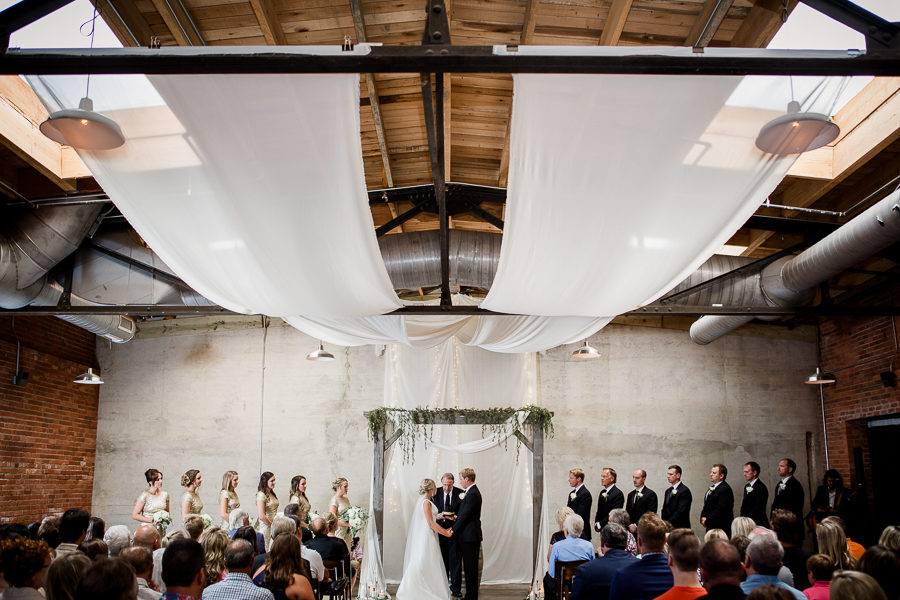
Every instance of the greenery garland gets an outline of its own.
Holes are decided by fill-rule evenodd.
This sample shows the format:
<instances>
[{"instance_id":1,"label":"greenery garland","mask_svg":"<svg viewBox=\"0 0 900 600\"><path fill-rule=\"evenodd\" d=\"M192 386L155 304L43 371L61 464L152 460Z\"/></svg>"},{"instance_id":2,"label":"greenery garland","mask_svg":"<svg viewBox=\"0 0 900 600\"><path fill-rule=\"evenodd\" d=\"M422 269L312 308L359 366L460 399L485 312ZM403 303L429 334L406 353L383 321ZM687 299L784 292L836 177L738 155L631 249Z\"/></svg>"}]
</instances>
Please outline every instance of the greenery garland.
<instances>
[{"instance_id":1,"label":"greenery garland","mask_svg":"<svg viewBox=\"0 0 900 600\"><path fill-rule=\"evenodd\" d=\"M547 437L553 437L554 431L552 420L553 413L545 408L533 405L527 405L518 408L512 407L477 409L443 408L435 409L418 407L414 409L405 409L389 407L380 407L366 413L369 439L374 440L379 431L383 431L388 423L393 423L400 433L397 440L403 452L404 462L408 463L412 461L416 439L422 439L426 445L433 440L434 424L452 423L461 417L476 424L481 423L483 435L489 428L496 441L506 449L509 438L504 436L506 423L512 419L513 431L521 431L523 426L527 425L544 431ZM522 441L519 437L515 436L516 442L517 460Z\"/></svg>"}]
</instances>

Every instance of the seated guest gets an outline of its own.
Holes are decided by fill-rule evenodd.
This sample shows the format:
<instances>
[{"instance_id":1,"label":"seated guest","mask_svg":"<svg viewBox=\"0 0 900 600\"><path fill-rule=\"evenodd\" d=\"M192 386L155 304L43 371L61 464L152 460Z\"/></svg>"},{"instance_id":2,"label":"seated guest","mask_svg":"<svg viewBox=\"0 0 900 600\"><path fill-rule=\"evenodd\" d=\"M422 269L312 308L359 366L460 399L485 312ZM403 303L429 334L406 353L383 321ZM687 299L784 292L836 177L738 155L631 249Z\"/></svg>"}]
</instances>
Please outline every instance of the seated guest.
<instances>
[{"instance_id":1,"label":"seated guest","mask_svg":"<svg viewBox=\"0 0 900 600\"><path fill-rule=\"evenodd\" d=\"M618 569L638 561L635 557L625 551L629 532L622 526L617 523L610 522L601 529L599 557L578 567L573 581L570 600L608 600L610 587L613 577Z\"/></svg>"},{"instance_id":2,"label":"seated guest","mask_svg":"<svg viewBox=\"0 0 900 600\"><path fill-rule=\"evenodd\" d=\"M239 598L243 600L274 600L273 593L264 588L257 587L250 578L250 573L255 555L255 551L251 543L243 539L238 539L229 542L225 550L225 566L228 572L224 579L205 588L202 593L202 600L231 600Z\"/></svg>"},{"instance_id":3,"label":"seated guest","mask_svg":"<svg viewBox=\"0 0 900 600\"><path fill-rule=\"evenodd\" d=\"M885 593L873 577L861 572L846 570L835 571L831 581L830 594L830 600L887 600Z\"/></svg>"},{"instance_id":4,"label":"seated guest","mask_svg":"<svg viewBox=\"0 0 900 600\"><path fill-rule=\"evenodd\" d=\"M78 551L77 550L78 545L84 540L90 520L90 514L86 511L82 509L68 509L60 519L59 534L61 542L56 550L56 558Z\"/></svg>"},{"instance_id":5,"label":"seated guest","mask_svg":"<svg viewBox=\"0 0 900 600\"><path fill-rule=\"evenodd\" d=\"M849 553L854 559L858 561L865 551L865 546L854 541L847 534L847 527L845 521L841 517L835 516L829 516L824 518L822 522L832 522L838 525L844 533L846 537ZM900 527L896 529L900 532ZM897 527L891 525L888 529L891 527Z\"/></svg>"},{"instance_id":6,"label":"seated guest","mask_svg":"<svg viewBox=\"0 0 900 600\"><path fill-rule=\"evenodd\" d=\"M704 543L708 542L711 540L722 540L726 541L729 539L728 536L724 530L720 528L714 528L706 531L704 538Z\"/></svg>"},{"instance_id":7,"label":"seated guest","mask_svg":"<svg viewBox=\"0 0 900 600\"><path fill-rule=\"evenodd\" d=\"M633 556L637 556L638 552L638 549L635 537L630 530L631 521L627 511L623 508L615 509L609 511L608 522L613 522L623 526L628 532L628 537L625 551Z\"/></svg>"},{"instance_id":8,"label":"seated guest","mask_svg":"<svg viewBox=\"0 0 900 600\"><path fill-rule=\"evenodd\" d=\"M300 523L301 530L302 542L305 542L312 538L312 533L302 521L302 508L300 504L296 503L291 503L286 506L284 510L284 516L289 517L296 517Z\"/></svg>"},{"instance_id":9,"label":"seated guest","mask_svg":"<svg viewBox=\"0 0 900 600\"><path fill-rule=\"evenodd\" d=\"M783 563L778 573L778 579L793 589L794 585L793 574ZM765 536L777 540L777 535L773 530L763 527L757 526L748 536L751 540L758 536Z\"/></svg>"},{"instance_id":10,"label":"seated guest","mask_svg":"<svg viewBox=\"0 0 900 600\"><path fill-rule=\"evenodd\" d=\"M313 580L321 582L328 581L330 576L325 568L321 557L316 551L309 548L303 543L303 535L309 535L311 540L311 532L307 529L302 527L298 516L293 515L289 517L294 523L296 528L295 534L301 542L301 553L302 557L306 562Z\"/></svg>"},{"instance_id":11,"label":"seated guest","mask_svg":"<svg viewBox=\"0 0 900 600\"><path fill-rule=\"evenodd\" d=\"M105 522L101 517L92 516L90 518L88 527L84 541L88 541L92 539L104 539L106 528Z\"/></svg>"},{"instance_id":12,"label":"seated guest","mask_svg":"<svg viewBox=\"0 0 900 600\"><path fill-rule=\"evenodd\" d=\"M138 589L137 590L137 600L159 600L160 594L152 580L153 562L153 557L152 553L148 548L140 546L133 546L123 550L119 555L119 559L130 565L135 572Z\"/></svg>"},{"instance_id":13,"label":"seated guest","mask_svg":"<svg viewBox=\"0 0 900 600\"><path fill-rule=\"evenodd\" d=\"M199 541L204 551L205 559L205 571L204 588L222 580L225 576L225 551L229 541L227 534L222 530L215 526L210 526L201 535Z\"/></svg>"},{"instance_id":14,"label":"seated guest","mask_svg":"<svg viewBox=\"0 0 900 600\"><path fill-rule=\"evenodd\" d=\"M559 529L551 535L550 544L548 551L548 561L554 544L566 538L566 533L564 527L564 523L567 516L571 514L575 514L572 508L568 507L561 507L556 510L555 516Z\"/></svg>"},{"instance_id":15,"label":"seated guest","mask_svg":"<svg viewBox=\"0 0 900 600\"><path fill-rule=\"evenodd\" d=\"M830 581L835 569L833 563L828 556L821 554L811 555L807 562L808 580L811 586L803 590L803 594L810 600L828 600Z\"/></svg>"},{"instance_id":16,"label":"seated guest","mask_svg":"<svg viewBox=\"0 0 900 600\"><path fill-rule=\"evenodd\" d=\"M314 538L306 545L318 553L324 561L340 561L344 563L344 574L350 574L350 556L345 542L340 538L334 536L337 526L337 519L335 515L328 513L324 517L320 517L313 520L311 527Z\"/></svg>"},{"instance_id":17,"label":"seated guest","mask_svg":"<svg viewBox=\"0 0 900 600\"><path fill-rule=\"evenodd\" d=\"M238 508L230 513L229 522L230 529L228 535L233 538L238 528L249 526L249 515L247 511L241 508ZM265 552L265 540L263 534L258 532L256 547L257 554Z\"/></svg>"},{"instance_id":18,"label":"seated guest","mask_svg":"<svg viewBox=\"0 0 900 600\"><path fill-rule=\"evenodd\" d=\"M162 561L162 578L167 590L160 596L159 600L194 600L200 597L203 589L205 558L202 546L198 542L188 539L176 539L171 541L165 549Z\"/></svg>"},{"instance_id":19,"label":"seated guest","mask_svg":"<svg viewBox=\"0 0 900 600\"><path fill-rule=\"evenodd\" d=\"M801 591L809 587L807 572L807 561L811 555L800 547L802 532L802 524L793 512L782 509L772 511L771 525L784 550L783 564L790 570L792 575L793 587Z\"/></svg>"},{"instance_id":20,"label":"seated guest","mask_svg":"<svg viewBox=\"0 0 900 600\"><path fill-rule=\"evenodd\" d=\"M298 527L295 521L296 518L292 518L281 516L277 516L272 520L270 532L273 540L277 537L283 535L296 536ZM256 556L252 569L252 579L255 584L262 585L266 569L265 565L269 558L270 553L264 553ZM304 564L305 572L310 573L309 562L303 554L301 549L301 559ZM324 564L321 569L324 571Z\"/></svg>"},{"instance_id":21,"label":"seated guest","mask_svg":"<svg viewBox=\"0 0 900 600\"><path fill-rule=\"evenodd\" d=\"M132 600L136 599L137 587L135 573L130 565L118 559L110 559L106 557L98 557L83 575L76 591L75 600Z\"/></svg>"},{"instance_id":22,"label":"seated guest","mask_svg":"<svg viewBox=\"0 0 900 600\"><path fill-rule=\"evenodd\" d=\"M894 525L890 525L885 528L880 536L878 544L887 548L895 552L900 552L900 526Z\"/></svg>"},{"instance_id":23,"label":"seated guest","mask_svg":"<svg viewBox=\"0 0 900 600\"><path fill-rule=\"evenodd\" d=\"M109 549L107 544L101 539L85 540L77 546L77 550L85 554L92 560L99 558L108 558L109 554Z\"/></svg>"},{"instance_id":24,"label":"seated guest","mask_svg":"<svg viewBox=\"0 0 900 600\"><path fill-rule=\"evenodd\" d=\"M746 549L750 542L750 538L745 535L732 537L732 539L728 541L738 550L740 557L740 562L743 563L746 557Z\"/></svg>"},{"instance_id":25,"label":"seated guest","mask_svg":"<svg viewBox=\"0 0 900 600\"><path fill-rule=\"evenodd\" d=\"M190 514L184 520L184 529L193 541L198 541L205 528L204 521L200 515Z\"/></svg>"},{"instance_id":26,"label":"seated guest","mask_svg":"<svg viewBox=\"0 0 900 600\"><path fill-rule=\"evenodd\" d=\"M793 596L788 590L769 584L756 587L747 597L748 600L792 600Z\"/></svg>"},{"instance_id":27,"label":"seated guest","mask_svg":"<svg viewBox=\"0 0 900 600\"><path fill-rule=\"evenodd\" d=\"M129 547L132 543L130 532L125 525L115 525L106 530L102 540L107 544L109 551L109 557L117 557L123 549Z\"/></svg>"},{"instance_id":28,"label":"seated guest","mask_svg":"<svg viewBox=\"0 0 900 600\"><path fill-rule=\"evenodd\" d=\"M31 540L20 536L12 539L4 539L0 544L0 564L3 570L5 579L9 586L3 593L3 600L43 600L44 596L37 590L43 587L48 568L51 562L50 549L42 540Z\"/></svg>"},{"instance_id":29,"label":"seated guest","mask_svg":"<svg viewBox=\"0 0 900 600\"><path fill-rule=\"evenodd\" d=\"M691 600L707 594L706 590L701 586L698 577L700 542L694 532L689 529L683 528L672 531L665 540L668 547L668 564L673 576L674 586L663 594L656 597L656 600Z\"/></svg>"},{"instance_id":30,"label":"seated guest","mask_svg":"<svg viewBox=\"0 0 900 600\"><path fill-rule=\"evenodd\" d=\"M745 597L740 580L742 568L738 550L727 541L719 540L712 540L703 545L699 553L700 574L707 592L707 598L725 600L740 599Z\"/></svg>"},{"instance_id":31,"label":"seated guest","mask_svg":"<svg viewBox=\"0 0 900 600\"><path fill-rule=\"evenodd\" d=\"M641 556L640 561L619 569L613 578L610 590L610 600L649 600L663 593L672 587L674 581L664 549L666 541L666 524L656 513L645 513L639 520L637 528L638 534L637 543Z\"/></svg>"},{"instance_id":32,"label":"seated guest","mask_svg":"<svg viewBox=\"0 0 900 600\"><path fill-rule=\"evenodd\" d=\"M135 546L139 546L144 547L153 552L161 547L161 537L158 530L153 525L141 525L136 531L134 535L132 544Z\"/></svg>"},{"instance_id":33,"label":"seated guest","mask_svg":"<svg viewBox=\"0 0 900 600\"><path fill-rule=\"evenodd\" d=\"M51 549L52 554L55 556L57 546L60 544L59 531L60 518L56 516L48 516L42 520L37 533L37 539L45 541Z\"/></svg>"},{"instance_id":34,"label":"seated guest","mask_svg":"<svg viewBox=\"0 0 900 600\"><path fill-rule=\"evenodd\" d=\"M857 566L860 571L871 576L879 583L889 600L900 600L900 554L880 544L871 547L865 551Z\"/></svg>"},{"instance_id":35,"label":"seated guest","mask_svg":"<svg viewBox=\"0 0 900 600\"><path fill-rule=\"evenodd\" d=\"M738 516L732 522L731 529L732 537L736 537L742 535L747 536L757 525L755 521L752 518L744 516Z\"/></svg>"},{"instance_id":36,"label":"seated guest","mask_svg":"<svg viewBox=\"0 0 900 600\"><path fill-rule=\"evenodd\" d=\"M581 537L584 525L582 517L573 513L565 517L564 524L566 535L564 539L552 545L547 572L544 578L544 589L547 596L555 593L557 583L556 579L557 573L556 565L557 561L568 562L582 560L591 561L594 557L594 549L591 543Z\"/></svg>"},{"instance_id":37,"label":"seated guest","mask_svg":"<svg viewBox=\"0 0 900 600\"><path fill-rule=\"evenodd\" d=\"M311 586L309 574L303 563L300 550L301 542L295 535L282 534L274 538L266 565L263 586L272 592L277 600L316 600Z\"/></svg>"},{"instance_id":38,"label":"seated guest","mask_svg":"<svg viewBox=\"0 0 900 600\"><path fill-rule=\"evenodd\" d=\"M44 590L47 600L73 600L79 583L85 571L92 565L92 561L84 554L76 552L54 561L48 569L44 584ZM158 600L158 592L153 600Z\"/></svg>"},{"instance_id":39,"label":"seated guest","mask_svg":"<svg viewBox=\"0 0 900 600\"><path fill-rule=\"evenodd\" d=\"M250 543L254 551L254 558L258 555L256 531L252 526L247 525L240 527L234 531L231 535L232 540L243 539Z\"/></svg>"},{"instance_id":40,"label":"seated guest","mask_svg":"<svg viewBox=\"0 0 900 600\"><path fill-rule=\"evenodd\" d=\"M782 546L776 539L767 535L756 535L751 541L747 548L744 565L747 573L747 579L741 585L742 590L747 594L751 593L754 589L763 585L770 584L790 591L796 600L807 600L801 592L779 580L778 573L782 565L784 553Z\"/></svg>"},{"instance_id":41,"label":"seated guest","mask_svg":"<svg viewBox=\"0 0 900 600\"><path fill-rule=\"evenodd\" d=\"M846 537L841 527L836 522L825 520L816 527L816 535L819 551L820 553L825 554L833 561L836 569L853 569L856 565L856 560L850 555Z\"/></svg>"}]
</instances>

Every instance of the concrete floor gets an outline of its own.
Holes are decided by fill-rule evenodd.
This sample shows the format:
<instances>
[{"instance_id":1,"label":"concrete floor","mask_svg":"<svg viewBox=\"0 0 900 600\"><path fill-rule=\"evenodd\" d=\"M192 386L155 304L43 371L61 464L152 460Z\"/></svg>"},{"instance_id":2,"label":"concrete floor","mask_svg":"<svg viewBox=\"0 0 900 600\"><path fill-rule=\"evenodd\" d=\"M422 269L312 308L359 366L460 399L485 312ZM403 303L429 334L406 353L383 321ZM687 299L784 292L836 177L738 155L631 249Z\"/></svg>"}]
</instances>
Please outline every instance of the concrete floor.
<instances>
[{"instance_id":1,"label":"concrete floor","mask_svg":"<svg viewBox=\"0 0 900 600\"><path fill-rule=\"evenodd\" d=\"M527 596L530 589L529 584L500 584L496 585L481 585L479 592L479 600L523 600ZM392 597L396 596L397 585L393 584L389 584L387 588Z\"/></svg>"}]
</instances>

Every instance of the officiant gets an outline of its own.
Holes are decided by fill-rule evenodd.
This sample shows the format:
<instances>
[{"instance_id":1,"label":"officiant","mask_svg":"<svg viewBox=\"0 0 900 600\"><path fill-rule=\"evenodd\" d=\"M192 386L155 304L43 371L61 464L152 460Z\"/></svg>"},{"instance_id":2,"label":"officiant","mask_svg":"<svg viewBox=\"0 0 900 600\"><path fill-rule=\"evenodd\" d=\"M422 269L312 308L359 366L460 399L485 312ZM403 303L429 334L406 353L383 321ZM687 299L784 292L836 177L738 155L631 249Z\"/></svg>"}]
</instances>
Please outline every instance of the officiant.
<instances>
[{"instance_id":1,"label":"officiant","mask_svg":"<svg viewBox=\"0 0 900 600\"><path fill-rule=\"evenodd\" d=\"M449 472L443 475L441 479L442 487L430 500L437 506L438 512L436 520L437 524L447 529L452 528L461 502L460 496L464 491L454 485L455 479L453 474ZM461 560L456 539L438 536L443 562L449 578L451 594L455 598L461 597Z\"/></svg>"}]
</instances>

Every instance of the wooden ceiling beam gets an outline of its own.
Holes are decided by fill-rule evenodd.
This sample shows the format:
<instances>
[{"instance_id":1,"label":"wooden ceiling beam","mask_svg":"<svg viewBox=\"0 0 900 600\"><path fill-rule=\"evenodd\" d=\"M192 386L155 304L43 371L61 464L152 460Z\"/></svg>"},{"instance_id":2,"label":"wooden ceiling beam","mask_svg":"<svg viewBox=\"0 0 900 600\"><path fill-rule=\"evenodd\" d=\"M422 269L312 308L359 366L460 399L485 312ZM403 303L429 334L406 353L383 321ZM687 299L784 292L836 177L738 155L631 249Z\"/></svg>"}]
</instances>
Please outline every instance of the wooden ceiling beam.
<instances>
[{"instance_id":1,"label":"wooden ceiling beam","mask_svg":"<svg viewBox=\"0 0 900 600\"><path fill-rule=\"evenodd\" d=\"M725 18L733 3L733 0L706 0L702 10L685 40L683 45L697 48L708 46L722 22Z\"/></svg>"},{"instance_id":2,"label":"wooden ceiling beam","mask_svg":"<svg viewBox=\"0 0 900 600\"><path fill-rule=\"evenodd\" d=\"M172 34L178 45L185 46L200 46L205 45L205 41L200 37L193 19L180 2L167 0L152 0L152 3Z\"/></svg>"},{"instance_id":3,"label":"wooden ceiling beam","mask_svg":"<svg viewBox=\"0 0 900 600\"><path fill-rule=\"evenodd\" d=\"M799 0L787 0L786 5L780 0L757 0L747 16L743 21L733 37L730 46L735 47L758 48L766 47L783 24L787 17L795 7Z\"/></svg>"},{"instance_id":4,"label":"wooden ceiling beam","mask_svg":"<svg viewBox=\"0 0 900 600\"><path fill-rule=\"evenodd\" d=\"M613 46L617 45L622 33L632 6L633 0L613 0L610 7L609 12L600 37L599 45Z\"/></svg>"},{"instance_id":5,"label":"wooden ceiling beam","mask_svg":"<svg viewBox=\"0 0 900 600\"><path fill-rule=\"evenodd\" d=\"M141 13L131 0L95 0L94 4L99 10L101 16L116 36L123 46L128 47L149 46L152 37L152 33L149 26Z\"/></svg>"},{"instance_id":6,"label":"wooden ceiling beam","mask_svg":"<svg viewBox=\"0 0 900 600\"><path fill-rule=\"evenodd\" d=\"M272 4L271 0L249 0L252 8L267 44L272 45L288 45L287 40L283 29Z\"/></svg>"}]
</instances>

